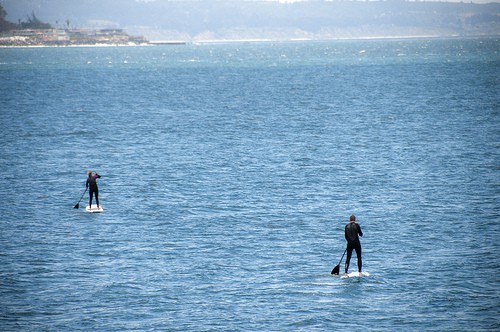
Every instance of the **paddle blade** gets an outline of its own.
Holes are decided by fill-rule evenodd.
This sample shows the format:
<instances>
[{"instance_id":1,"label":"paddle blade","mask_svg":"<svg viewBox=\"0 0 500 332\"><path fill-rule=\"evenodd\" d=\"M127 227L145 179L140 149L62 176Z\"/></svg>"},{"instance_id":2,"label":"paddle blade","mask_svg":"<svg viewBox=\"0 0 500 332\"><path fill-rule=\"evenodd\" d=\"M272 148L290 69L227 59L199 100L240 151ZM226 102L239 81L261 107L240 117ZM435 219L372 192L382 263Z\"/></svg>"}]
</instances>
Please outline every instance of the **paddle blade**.
<instances>
[{"instance_id":1,"label":"paddle blade","mask_svg":"<svg viewBox=\"0 0 500 332\"><path fill-rule=\"evenodd\" d=\"M76 209L80 208L79 207L79 203L78 203L73 207Z\"/></svg>"},{"instance_id":2,"label":"paddle blade","mask_svg":"<svg viewBox=\"0 0 500 332\"><path fill-rule=\"evenodd\" d=\"M338 265L334 267L331 272L332 275L338 275L339 273L339 269L340 269L339 265Z\"/></svg>"}]
</instances>

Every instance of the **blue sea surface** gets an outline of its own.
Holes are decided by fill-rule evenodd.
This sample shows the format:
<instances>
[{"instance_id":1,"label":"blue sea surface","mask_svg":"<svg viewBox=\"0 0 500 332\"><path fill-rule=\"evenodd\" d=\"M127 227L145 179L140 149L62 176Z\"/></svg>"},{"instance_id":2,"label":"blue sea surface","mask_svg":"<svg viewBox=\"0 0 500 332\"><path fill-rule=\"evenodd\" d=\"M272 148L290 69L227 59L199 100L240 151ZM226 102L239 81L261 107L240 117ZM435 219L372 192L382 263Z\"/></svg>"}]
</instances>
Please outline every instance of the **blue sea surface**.
<instances>
[{"instance_id":1,"label":"blue sea surface","mask_svg":"<svg viewBox=\"0 0 500 332\"><path fill-rule=\"evenodd\" d=\"M0 48L0 325L1 331L295 331L500 331L500 42L499 38L457 39L372 40L274 43L242 43L134 47ZM342 279L329 274L345 250L344 227L351 213L356 215L362 229L363 269L370 277ZM85 213L89 195L85 192L86 172L90 169L103 176L98 181L103 213ZM358 269L354 253L349 272ZM84 193L79 209L73 208Z\"/></svg>"}]
</instances>

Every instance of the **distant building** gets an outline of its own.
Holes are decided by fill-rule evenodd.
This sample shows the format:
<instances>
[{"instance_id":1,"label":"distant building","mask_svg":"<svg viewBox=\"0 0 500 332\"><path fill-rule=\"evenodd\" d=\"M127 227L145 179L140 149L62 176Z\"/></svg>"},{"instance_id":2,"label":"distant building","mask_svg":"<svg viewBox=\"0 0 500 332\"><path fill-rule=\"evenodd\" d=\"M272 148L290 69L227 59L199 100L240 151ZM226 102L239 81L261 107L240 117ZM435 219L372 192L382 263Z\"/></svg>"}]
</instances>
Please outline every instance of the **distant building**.
<instances>
[{"instance_id":1,"label":"distant building","mask_svg":"<svg viewBox=\"0 0 500 332\"><path fill-rule=\"evenodd\" d=\"M12 30L0 35L0 45L7 46L22 46L51 45L96 45L100 44L117 45L132 45L149 43L144 37L131 37L121 29L102 29L98 30L84 29L23 29L21 30Z\"/></svg>"}]
</instances>

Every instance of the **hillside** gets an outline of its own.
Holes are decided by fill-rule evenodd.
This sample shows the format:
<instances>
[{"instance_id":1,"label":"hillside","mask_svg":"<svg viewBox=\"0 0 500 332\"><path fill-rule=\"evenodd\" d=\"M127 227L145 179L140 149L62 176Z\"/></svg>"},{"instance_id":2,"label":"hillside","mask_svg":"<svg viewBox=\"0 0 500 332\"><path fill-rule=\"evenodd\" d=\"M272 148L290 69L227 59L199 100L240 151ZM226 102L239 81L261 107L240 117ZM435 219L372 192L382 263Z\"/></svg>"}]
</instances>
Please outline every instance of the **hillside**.
<instances>
[{"instance_id":1,"label":"hillside","mask_svg":"<svg viewBox=\"0 0 500 332\"><path fill-rule=\"evenodd\" d=\"M134 35L142 35L151 40L183 40L187 41L210 40L267 39L274 40L385 37L439 36L465 36L500 35L500 3L483 4L440 2L373 1L340 1L332 2L314 1L285 4L266 1L168 1L102 0L98 2L91 0L70 1L62 0L3 0L10 20L16 21L36 9L37 16L56 27L71 22L71 27L84 28L121 28Z\"/></svg>"}]
</instances>

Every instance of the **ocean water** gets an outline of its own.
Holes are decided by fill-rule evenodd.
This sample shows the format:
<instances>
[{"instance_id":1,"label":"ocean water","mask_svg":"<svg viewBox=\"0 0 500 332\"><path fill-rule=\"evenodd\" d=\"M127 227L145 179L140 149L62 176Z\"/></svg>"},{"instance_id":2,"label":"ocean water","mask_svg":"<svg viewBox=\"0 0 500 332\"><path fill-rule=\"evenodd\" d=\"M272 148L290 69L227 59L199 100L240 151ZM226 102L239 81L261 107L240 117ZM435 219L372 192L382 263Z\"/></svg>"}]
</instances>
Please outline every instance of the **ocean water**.
<instances>
[{"instance_id":1,"label":"ocean water","mask_svg":"<svg viewBox=\"0 0 500 332\"><path fill-rule=\"evenodd\" d=\"M276 43L241 43L142 47L0 48L0 330L5 331L339 331L500 331L500 39L455 39L376 40ZM363 231L363 269L370 277L343 279L329 274L345 250L343 227L354 213ZM73 208L85 190L86 171L98 171L102 214L86 214L87 193L77 209ZM350 271L358 268L353 254Z\"/></svg>"}]
</instances>

